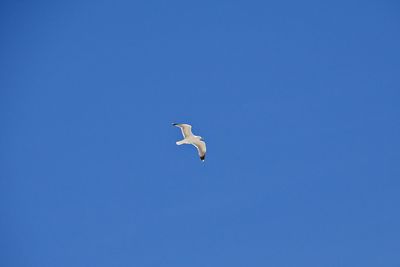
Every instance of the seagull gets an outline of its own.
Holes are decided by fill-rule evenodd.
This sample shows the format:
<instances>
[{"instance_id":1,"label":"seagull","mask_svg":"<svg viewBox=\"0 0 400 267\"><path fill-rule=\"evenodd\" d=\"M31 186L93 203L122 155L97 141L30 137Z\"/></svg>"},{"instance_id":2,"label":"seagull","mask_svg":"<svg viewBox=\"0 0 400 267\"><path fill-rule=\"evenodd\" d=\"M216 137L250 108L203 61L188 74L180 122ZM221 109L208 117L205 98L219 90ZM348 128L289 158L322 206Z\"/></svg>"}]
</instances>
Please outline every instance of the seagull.
<instances>
[{"instance_id":1,"label":"seagull","mask_svg":"<svg viewBox=\"0 0 400 267\"><path fill-rule=\"evenodd\" d=\"M186 144L190 144L196 147L198 151L198 154L201 160L204 162L205 158L206 150L206 145L202 137L200 136L193 135L192 131L191 130L192 126L188 124L181 124L173 123L173 126L179 127L181 129L184 139L175 143L178 145Z\"/></svg>"}]
</instances>

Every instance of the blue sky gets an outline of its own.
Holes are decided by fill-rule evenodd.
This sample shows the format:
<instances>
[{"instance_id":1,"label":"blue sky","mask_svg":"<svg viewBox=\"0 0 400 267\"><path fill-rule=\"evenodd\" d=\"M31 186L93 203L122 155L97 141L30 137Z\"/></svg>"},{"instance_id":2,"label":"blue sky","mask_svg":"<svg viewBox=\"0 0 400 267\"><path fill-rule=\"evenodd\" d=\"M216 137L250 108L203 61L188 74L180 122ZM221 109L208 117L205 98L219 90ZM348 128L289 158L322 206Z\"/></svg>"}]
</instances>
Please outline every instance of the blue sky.
<instances>
[{"instance_id":1,"label":"blue sky","mask_svg":"<svg viewBox=\"0 0 400 267\"><path fill-rule=\"evenodd\" d=\"M122 1L85 1L3 1L0 10L0 177L0 264L8 267L158 266L190 267L288 266L400 266L400 260L400 179L400 90L400 5L395 1ZM174 145L181 137L179 129L171 126L173 122L192 123L194 133L204 137L208 145L207 160L202 164L193 147Z\"/></svg>"}]
</instances>

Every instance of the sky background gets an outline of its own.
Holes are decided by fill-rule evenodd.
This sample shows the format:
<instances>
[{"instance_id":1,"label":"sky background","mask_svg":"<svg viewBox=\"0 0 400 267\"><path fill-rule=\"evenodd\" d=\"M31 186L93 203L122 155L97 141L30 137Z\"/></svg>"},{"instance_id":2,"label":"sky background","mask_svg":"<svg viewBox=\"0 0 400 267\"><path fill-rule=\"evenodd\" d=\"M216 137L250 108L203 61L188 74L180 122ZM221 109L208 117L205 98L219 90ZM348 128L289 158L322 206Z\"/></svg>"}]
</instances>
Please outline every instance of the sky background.
<instances>
[{"instance_id":1,"label":"sky background","mask_svg":"<svg viewBox=\"0 0 400 267\"><path fill-rule=\"evenodd\" d=\"M169 267L272 266L277 267L400 266L400 4L396 1L207 1L101 1L73 0L69 1L1 1L0 13L0 265L7 267L65 267L102 266ZM208 146L206 162L200 162L194 147L174 145L181 137L180 130L172 126L173 122L193 124L193 133L204 136Z\"/></svg>"}]
</instances>

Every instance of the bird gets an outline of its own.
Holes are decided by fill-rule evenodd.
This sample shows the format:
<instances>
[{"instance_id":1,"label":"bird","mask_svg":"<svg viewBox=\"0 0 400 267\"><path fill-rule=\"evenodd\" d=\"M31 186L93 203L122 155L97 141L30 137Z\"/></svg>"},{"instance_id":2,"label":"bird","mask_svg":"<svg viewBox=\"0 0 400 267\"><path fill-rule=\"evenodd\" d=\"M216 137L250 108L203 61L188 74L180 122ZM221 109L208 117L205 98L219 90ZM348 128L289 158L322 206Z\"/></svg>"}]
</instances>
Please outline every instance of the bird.
<instances>
[{"instance_id":1,"label":"bird","mask_svg":"<svg viewBox=\"0 0 400 267\"><path fill-rule=\"evenodd\" d=\"M192 126L188 124L183 124L173 123L172 125L180 128L184 139L176 142L177 145L188 144L190 144L196 147L198 151L198 154L202 162L203 161L204 163L206 152L206 144L201 136L197 136L193 134L191 130Z\"/></svg>"}]
</instances>

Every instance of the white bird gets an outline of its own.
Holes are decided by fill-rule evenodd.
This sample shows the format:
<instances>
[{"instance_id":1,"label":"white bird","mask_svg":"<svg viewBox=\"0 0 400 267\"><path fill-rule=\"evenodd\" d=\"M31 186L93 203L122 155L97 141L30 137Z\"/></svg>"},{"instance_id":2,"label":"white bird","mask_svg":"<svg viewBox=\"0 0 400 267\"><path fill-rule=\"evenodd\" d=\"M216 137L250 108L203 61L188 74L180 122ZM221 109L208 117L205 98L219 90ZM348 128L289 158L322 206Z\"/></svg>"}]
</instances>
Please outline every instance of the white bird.
<instances>
[{"instance_id":1,"label":"white bird","mask_svg":"<svg viewBox=\"0 0 400 267\"><path fill-rule=\"evenodd\" d=\"M200 136L193 135L192 131L191 130L192 126L188 124L181 124L173 123L173 126L179 127L181 129L184 139L175 143L178 145L186 144L190 144L196 147L198 151L198 155L203 162L205 159L206 149L206 145L202 137Z\"/></svg>"}]
</instances>

